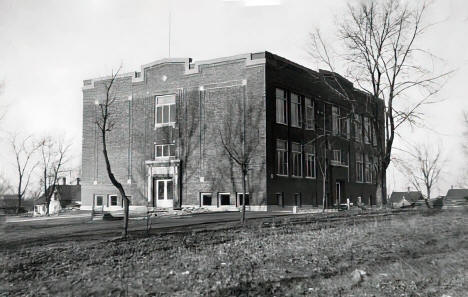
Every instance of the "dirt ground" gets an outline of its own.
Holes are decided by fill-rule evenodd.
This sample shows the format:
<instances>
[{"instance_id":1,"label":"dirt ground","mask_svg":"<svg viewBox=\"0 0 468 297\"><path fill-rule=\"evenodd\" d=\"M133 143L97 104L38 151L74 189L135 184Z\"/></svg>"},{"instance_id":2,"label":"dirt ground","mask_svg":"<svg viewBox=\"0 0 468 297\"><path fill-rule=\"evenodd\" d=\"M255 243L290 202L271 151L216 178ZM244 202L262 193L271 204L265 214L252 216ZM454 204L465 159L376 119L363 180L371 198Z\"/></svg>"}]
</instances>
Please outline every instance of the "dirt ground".
<instances>
[{"instance_id":1,"label":"dirt ground","mask_svg":"<svg viewBox=\"0 0 468 297\"><path fill-rule=\"evenodd\" d=\"M30 245L15 249L3 250L0 254L0 296L149 296L389 296L465 296L468 291L468 269L467 210L448 210L401 214L381 219L360 219L353 217L338 220L306 221L296 224L288 218L252 222L244 228L234 227L226 229L200 232L194 231L130 239L126 241L113 240L109 241L83 240Z\"/></svg>"}]
</instances>

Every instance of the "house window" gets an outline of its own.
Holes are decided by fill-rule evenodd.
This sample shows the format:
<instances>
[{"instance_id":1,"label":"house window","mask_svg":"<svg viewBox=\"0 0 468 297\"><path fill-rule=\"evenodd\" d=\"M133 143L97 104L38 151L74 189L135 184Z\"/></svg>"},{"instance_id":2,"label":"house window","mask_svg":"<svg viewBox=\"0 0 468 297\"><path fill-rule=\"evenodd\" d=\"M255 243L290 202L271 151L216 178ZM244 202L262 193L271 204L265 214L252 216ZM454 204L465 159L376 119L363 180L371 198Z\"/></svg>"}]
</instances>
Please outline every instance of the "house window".
<instances>
[{"instance_id":1,"label":"house window","mask_svg":"<svg viewBox=\"0 0 468 297\"><path fill-rule=\"evenodd\" d=\"M243 204L244 198L244 194L242 193L237 193L238 203L239 201L239 206L242 206ZM250 205L250 197L249 193L246 193L245 196L245 205Z\"/></svg>"},{"instance_id":2,"label":"house window","mask_svg":"<svg viewBox=\"0 0 468 297\"><path fill-rule=\"evenodd\" d=\"M286 90L276 89L276 122L282 124L287 124L287 103Z\"/></svg>"},{"instance_id":3,"label":"house window","mask_svg":"<svg viewBox=\"0 0 468 297\"><path fill-rule=\"evenodd\" d=\"M291 93L291 126L298 127L302 127L302 114L301 99L298 94Z\"/></svg>"},{"instance_id":4,"label":"house window","mask_svg":"<svg viewBox=\"0 0 468 297\"><path fill-rule=\"evenodd\" d=\"M103 197L104 199L103 195L95 195L95 205L98 206L103 206Z\"/></svg>"},{"instance_id":5,"label":"house window","mask_svg":"<svg viewBox=\"0 0 468 297\"><path fill-rule=\"evenodd\" d=\"M200 200L201 207L202 206L211 206L212 204L212 193L201 193Z\"/></svg>"},{"instance_id":6,"label":"house window","mask_svg":"<svg viewBox=\"0 0 468 297\"><path fill-rule=\"evenodd\" d=\"M175 156L175 145L173 144L165 144L161 145L155 145L155 157L157 158L164 157Z\"/></svg>"},{"instance_id":7,"label":"house window","mask_svg":"<svg viewBox=\"0 0 468 297\"><path fill-rule=\"evenodd\" d=\"M372 143L371 142L371 130L370 119L368 117L364 117L364 142L368 144Z\"/></svg>"},{"instance_id":8,"label":"house window","mask_svg":"<svg viewBox=\"0 0 468 297\"><path fill-rule=\"evenodd\" d=\"M305 98L305 110L306 122L306 126L305 128L309 130L313 130L314 128L315 117L314 112L314 106L312 100L309 98Z\"/></svg>"},{"instance_id":9,"label":"house window","mask_svg":"<svg viewBox=\"0 0 468 297\"><path fill-rule=\"evenodd\" d=\"M293 143L291 144L292 154L292 176L296 176L298 177L302 176L302 158L301 145L298 143Z\"/></svg>"},{"instance_id":10,"label":"house window","mask_svg":"<svg viewBox=\"0 0 468 297\"><path fill-rule=\"evenodd\" d=\"M364 157L364 172L365 182L370 183L372 183L372 164L370 158L368 154L365 154Z\"/></svg>"},{"instance_id":11,"label":"house window","mask_svg":"<svg viewBox=\"0 0 468 297\"><path fill-rule=\"evenodd\" d=\"M340 132L342 136L346 137L348 140L350 137L350 120L348 117L344 117L342 116L340 121L341 123L341 132Z\"/></svg>"},{"instance_id":12,"label":"house window","mask_svg":"<svg viewBox=\"0 0 468 297\"><path fill-rule=\"evenodd\" d=\"M362 123L361 116L357 114L355 114L354 117L354 130L355 140L358 142L362 142Z\"/></svg>"},{"instance_id":13,"label":"house window","mask_svg":"<svg viewBox=\"0 0 468 297\"><path fill-rule=\"evenodd\" d=\"M230 193L219 193L218 196L219 201L219 205L222 206L231 205L230 198Z\"/></svg>"},{"instance_id":14,"label":"house window","mask_svg":"<svg viewBox=\"0 0 468 297\"><path fill-rule=\"evenodd\" d=\"M340 164L342 163L342 154L341 150L337 149L333 150L333 159L332 159L335 163Z\"/></svg>"},{"instance_id":15,"label":"house window","mask_svg":"<svg viewBox=\"0 0 468 297\"><path fill-rule=\"evenodd\" d=\"M375 124L371 124L372 138L372 142L373 146L377 146L377 139L376 132L376 128Z\"/></svg>"},{"instance_id":16,"label":"house window","mask_svg":"<svg viewBox=\"0 0 468 297\"><path fill-rule=\"evenodd\" d=\"M109 195L109 206L118 206L118 200L117 195Z\"/></svg>"},{"instance_id":17,"label":"house window","mask_svg":"<svg viewBox=\"0 0 468 297\"><path fill-rule=\"evenodd\" d=\"M301 193L295 193L294 196L295 206L301 207L302 205Z\"/></svg>"},{"instance_id":18,"label":"house window","mask_svg":"<svg viewBox=\"0 0 468 297\"><path fill-rule=\"evenodd\" d=\"M356 152L356 181L359 182L363 182L364 172L363 156L361 152Z\"/></svg>"},{"instance_id":19,"label":"house window","mask_svg":"<svg viewBox=\"0 0 468 297\"><path fill-rule=\"evenodd\" d=\"M175 95L167 95L163 96L156 96L155 117L155 122L156 126L161 125L166 125L175 123L176 113L176 106L175 99L176 99Z\"/></svg>"},{"instance_id":20,"label":"house window","mask_svg":"<svg viewBox=\"0 0 468 297\"><path fill-rule=\"evenodd\" d=\"M339 111L338 107L334 106L332 106L332 131L333 135L338 135L341 131L341 121L339 117Z\"/></svg>"},{"instance_id":21,"label":"house window","mask_svg":"<svg viewBox=\"0 0 468 297\"><path fill-rule=\"evenodd\" d=\"M283 207L284 205L284 198L283 200L284 194L282 192L280 193L275 193L275 197L277 205Z\"/></svg>"},{"instance_id":22,"label":"house window","mask_svg":"<svg viewBox=\"0 0 468 297\"><path fill-rule=\"evenodd\" d=\"M305 153L306 177L313 178L317 177L316 176L316 166L315 151L315 147L311 145L307 146L305 146Z\"/></svg>"},{"instance_id":23,"label":"house window","mask_svg":"<svg viewBox=\"0 0 468 297\"><path fill-rule=\"evenodd\" d=\"M276 144L277 158L277 174L280 175L288 175L288 145L287 141L278 139Z\"/></svg>"}]
</instances>

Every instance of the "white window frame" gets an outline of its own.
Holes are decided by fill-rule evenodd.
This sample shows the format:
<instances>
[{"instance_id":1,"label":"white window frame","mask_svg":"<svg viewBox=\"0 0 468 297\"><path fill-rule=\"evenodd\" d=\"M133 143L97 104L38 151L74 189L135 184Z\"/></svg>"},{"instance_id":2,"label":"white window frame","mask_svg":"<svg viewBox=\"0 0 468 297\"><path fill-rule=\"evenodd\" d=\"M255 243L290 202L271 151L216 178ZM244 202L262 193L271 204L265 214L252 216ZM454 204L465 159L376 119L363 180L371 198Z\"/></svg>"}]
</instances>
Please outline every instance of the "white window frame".
<instances>
[{"instance_id":1,"label":"white window frame","mask_svg":"<svg viewBox=\"0 0 468 297\"><path fill-rule=\"evenodd\" d=\"M294 177L302 177L302 150L301 145L300 143L292 142L291 144L291 148L292 166L291 175ZM296 168L296 164L298 167L300 168Z\"/></svg>"},{"instance_id":2,"label":"white window frame","mask_svg":"<svg viewBox=\"0 0 468 297\"><path fill-rule=\"evenodd\" d=\"M220 207L225 207L230 206L232 205L231 200L231 194L228 192L218 192L218 197L217 195L218 201L217 205ZM221 197L223 195L225 195L229 196L229 204L222 205L221 202Z\"/></svg>"},{"instance_id":3,"label":"white window frame","mask_svg":"<svg viewBox=\"0 0 468 297\"><path fill-rule=\"evenodd\" d=\"M238 207L242 207L241 201L240 200L240 196L243 195L245 193L240 192L237 192L236 195L236 201L238 205ZM249 192L248 192L246 193L245 194L249 196L248 197L249 204L245 204L245 206L250 206L251 204L251 197Z\"/></svg>"},{"instance_id":4,"label":"white window frame","mask_svg":"<svg viewBox=\"0 0 468 297\"><path fill-rule=\"evenodd\" d=\"M363 119L363 123L364 129L363 134L364 132L364 143L369 144L371 143L371 128L370 121L369 117L364 116Z\"/></svg>"},{"instance_id":5,"label":"white window frame","mask_svg":"<svg viewBox=\"0 0 468 297\"><path fill-rule=\"evenodd\" d=\"M341 132L341 125L340 112L339 107L335 106L332 106L332 134L335 135L339 135Z\"/></svg>"},{"instance_id":6,"label":"white window frame","mask_svg":"<svg viewBox=\"0 0 468 297\"><path fill-rule=\"evenodd\" d=\"M115 207L119 206L118 195L114 194L109 194L108 197L108 206L111 207ZM114 205L112 205L112 197L115 197L116 204Z\"/></svg>"},{"instance_id":7,"label":"white window frame","mask_svg":"<svg viewBox=\"0 0 468 297\"><path fill-rule=\"evenodd\" d=\"M342 164L342 151L339 149L334 149L333 152L333 161L337 162L338 164Z\"/></svg>"},{"instance_id":8,"label":"white window frame","mask_svg":"<svg viewBox=\"0 0 468 297\"><path fill-rule=\"evenodd\" d=\"M306 97L304 101L305 103L305 119L306 117L305 125L305 129L308 130L314 130L315 128L315 115L314 110L315 112L314 105L314 101L311 99Z\"/></svg>"},{"instance_id":9,"label":"white window frame","mask_svg":"<svg viewBox=\"0 0 468 297\"><path fill-rule=\"evenodd\" d=\"M159 127L168 126L174 126L175 124L177 111L176 110L176 95L174 94L169 94L165 95L155 96L155 112L154 116L155 122L155 128ZM160 123L158 123L158 107L161 107L162 109L161 113L161 117L164 117L164 106L169 106L168 113L168 121L164 123L162 118ZM174 102L159 103L158 100L163 99L169 98L172 97ZM174 119L172 122L171 118L172 115L171 110L171 106L173 105Z\"/></svg>"},{"instance_id":10,"label":"white window frame","mask_svg":"<svg viewBox=\"0 0 468 297\"><path fill-rule=\"evenodd\" d=\"M94 197L94 206L97 207L104 207L104 199L105 195L103 194L95 194ZM101 197L102 198L101 201L101 205L97 205L97 197Z\"/></svg>"},{"instance_id":11,"label":"white window frame","mask_svg":"<svg viewBox=\"0 0 468 297\"><path fill-rule=\"evenodd\" d=\"M200 195L200 206L202 207L206 206L204 207L211 207L215 206L216 207L217 205L212 203L214 202L213 199L213 193L209 192L201 192ZM211 204L209 205L205 205L203 202L203 197L206 196L211 196Z\"/></svg>"},{"instance_id":12,"label":"white window frame","mask_svg":"<svg viewBox=\"0 0 468 297\"><path fill-rule=\"evenodd\" d=\"M362 141L362 119L361 115L357 114L355 114L354 117L354 137L357 142L361 143Z\"/></svg>"},{"instance_id":13,"label":"white window frame","mask_svg":"<svg viewBox=\"0 0 468 297\"><path fill-rule=\"evenodd\" d=\"M313 146L305 146L305 162L306 168L305 177L315 179L316 177L316 164L315 147ZM309 157L313 160L313 165L311 173L313 175L309 175L310 168Z\"/></svg>"},{"instance_id":14,"label":"white window frame","mask_svg":"<svg viewBox=\"0 0 468 297\"><path fill-rule=\"evenodd\" d=\"M166 159L171 157L175 157L175 144L155 144L154 149L155 149L154 154L154 158L157 159ZM159 146L163 155L161 156L157 156L158 148ZM165 156L164 153L164 147L167 147L167 150L169 155ZM172 156L171 153L171 145L174 153Z\"/></svg>"},{"instance_id":15,"label":"white window frame","mask_svg":"<svg viewBox=\"0 0 468 297\"><path fill-rule=\"evenodd\" d=\"M295 93L291 92L290 99L291 108L290 106L291 114L291 127L295 127L300 128L302 127L302 111L301 96Z\"/></svg>"},{"instance_id":16,"label":"white window frame","mask_svg":"<svg viewBox=\"0 0 468 297\"><path fill-rule=\"evenodd\" d=\"M364 183L364 168L363 153L361 152L356 152L356 163L355 161L356 167L356 182L362 183L363 181ZM359 155L359 159L358 157Z\"/></svg>"},{"instance_id":17,"label":"white window frame","mask_svg":"<svg viewBox=\"0 0 468 297\"><path fill-rule=\"evenodd\" d=\"M288 158L288 144L287 140L277 139L276 142L276 174L280 176L288 176L289 169L288 166L289 165ZM283 142L285 144L285 148L279 148L278 144L279 142ZM280 153L282 155L283 163L281 163ZM283 166L284 164L284 170L285 172L279 170L283 168L282 164Z\"/></svg>"},{"instance_id":18,"label":"white window frame","mask_svg":"<svg viewBox=\"0 0 468 297\"><path fill-rule=\"evenodd\" d=\"M279 88L276 88L275 93L276 101L275 99L276 105L275 109L276 113L276 123L281 124L287 125L288 123L288 111L287 96L287 91ZM278 92L282 92L284 96L279 96ZM280 106L282 106L282 110L278 110Z\"/></svg>"}]
</instances>

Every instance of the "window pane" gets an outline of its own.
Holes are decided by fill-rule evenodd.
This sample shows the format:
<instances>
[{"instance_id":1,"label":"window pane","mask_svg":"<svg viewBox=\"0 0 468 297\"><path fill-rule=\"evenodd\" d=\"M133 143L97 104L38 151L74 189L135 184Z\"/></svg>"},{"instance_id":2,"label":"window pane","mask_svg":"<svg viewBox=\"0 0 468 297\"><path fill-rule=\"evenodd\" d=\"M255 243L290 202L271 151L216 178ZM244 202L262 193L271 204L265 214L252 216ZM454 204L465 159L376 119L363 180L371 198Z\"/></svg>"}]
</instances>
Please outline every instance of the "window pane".
<instances>
[{"instance_id":1,"label":"window pane","mask_svg":"<svg viewBox=\"0 0 468 297\"><path fill-rule=\"evenodd\" d=\"M158 146L160 145L156 146L156 157L161 157L162 155L162 146Z\"/></svg>"},{"instance_id":2,"label":"window pane","mask_svg":"<svg viewBox=\"0 0 468 297\"><path fill-rule=\"evenodd\" d=\"M101 196L96 196L96 205L98 206L102 206L103 202L103 197Z\"/></svg>"},{"instance_id":3,"label":"window pane","mask_svg":"<svg viewBox=\"0 0 468 297\"><path fill-rule=\"evenodd\" d=\"M164 196L165 190L164 185L164 181L160 181L162 180L158 181L158 200L164 200Z\"/></svg>"},{"instance_id":4,"label":"window pane","mask_svg":"<svg viewBox=\"0 0 468 297\"><path fill-rule=\"evenodd\" d=\"M169 119L169 105L165 105L164 107L163 105L163 112L162 123L168 123Z\"/></svg>"},{"instance_id":5,"label":"window pane","mask_svg":"<svg viewBox=\"0 0 468 297\"><path fill-rule=\"evenodd\" d=\"M212 195L210 194L202 194L202 206L208 206L212 205Z\"/></svg>"},{"instance_id":6,"label":"window pane","mask_svg":"<svg viewBox=\"0 0 468 297\"><path fill-rule=\"evenodd\" d=\"M220 194L220 205L230 205L230 194Z\"/></svg>"},{"instance_id":7,"label":"window pane","mask_svg":"<svg viewBox=\"0 0 468 297\"><path fill-rule=\"evenodd\" d=\"M174 104L172 105L170 105L170 122L175 122L176 116L176 105Z\"/></svg>"},{"instance_id":8,"label":"window pane","mask_svg":"<svg viewBox=\"0 0 468 297\"><path fill-rule=\"evenodd\" d=\"M162 124L162 106L158 106L156 112L156 123L160 124L161 122Z\"/></svg>"},{"instance_id":9,"label":"window pane","mask_svg":"<svg viewBox=\"0 0 468 297\"><path fill-rule=\"evenodd\" d=\"M167 199L173 199L173 184L172 180L168 180L166 186L167 184Z\"/></svg>"},{"instance_id":10,"label":"window pane","mask_svg":"<svg viewBox=\"0 0 468 297\"><path fill-rule=\"evenodd\" d=\"M175 156L175 145L169 145L170 151L170 156Z\"/></svg>"},{"instance_id":11,"label":"window pane","mask_svg":"<svg viewBox=\"0 0 468 297\"><path fill-rule=\"evenodd\" d=\"M169 156L169 149L168 145L164 145L163 147L162 145L163 151L163 156Z\"/></svg>"}]
</instances>

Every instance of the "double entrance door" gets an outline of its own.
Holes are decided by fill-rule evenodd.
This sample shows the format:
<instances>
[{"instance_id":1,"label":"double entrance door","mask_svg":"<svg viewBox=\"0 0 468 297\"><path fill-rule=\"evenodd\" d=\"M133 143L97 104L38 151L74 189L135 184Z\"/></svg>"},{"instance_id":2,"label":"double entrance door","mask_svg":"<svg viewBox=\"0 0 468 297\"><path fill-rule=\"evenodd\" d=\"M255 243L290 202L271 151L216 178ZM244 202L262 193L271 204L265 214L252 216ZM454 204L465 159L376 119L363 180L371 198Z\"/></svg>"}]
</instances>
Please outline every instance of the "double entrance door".
<instances>
[{"instance_id":1,"label":"double entrance door","mask_svg":"<svg viewBox=\"0 0 468 297\"><path fill-rule=\"evenodd\" d=\"M162 208L173 208L173 195L174 197L173 180L165 178L167 179L153 178L153 202L155 207Z\"/></svg>"}]
</instances>

